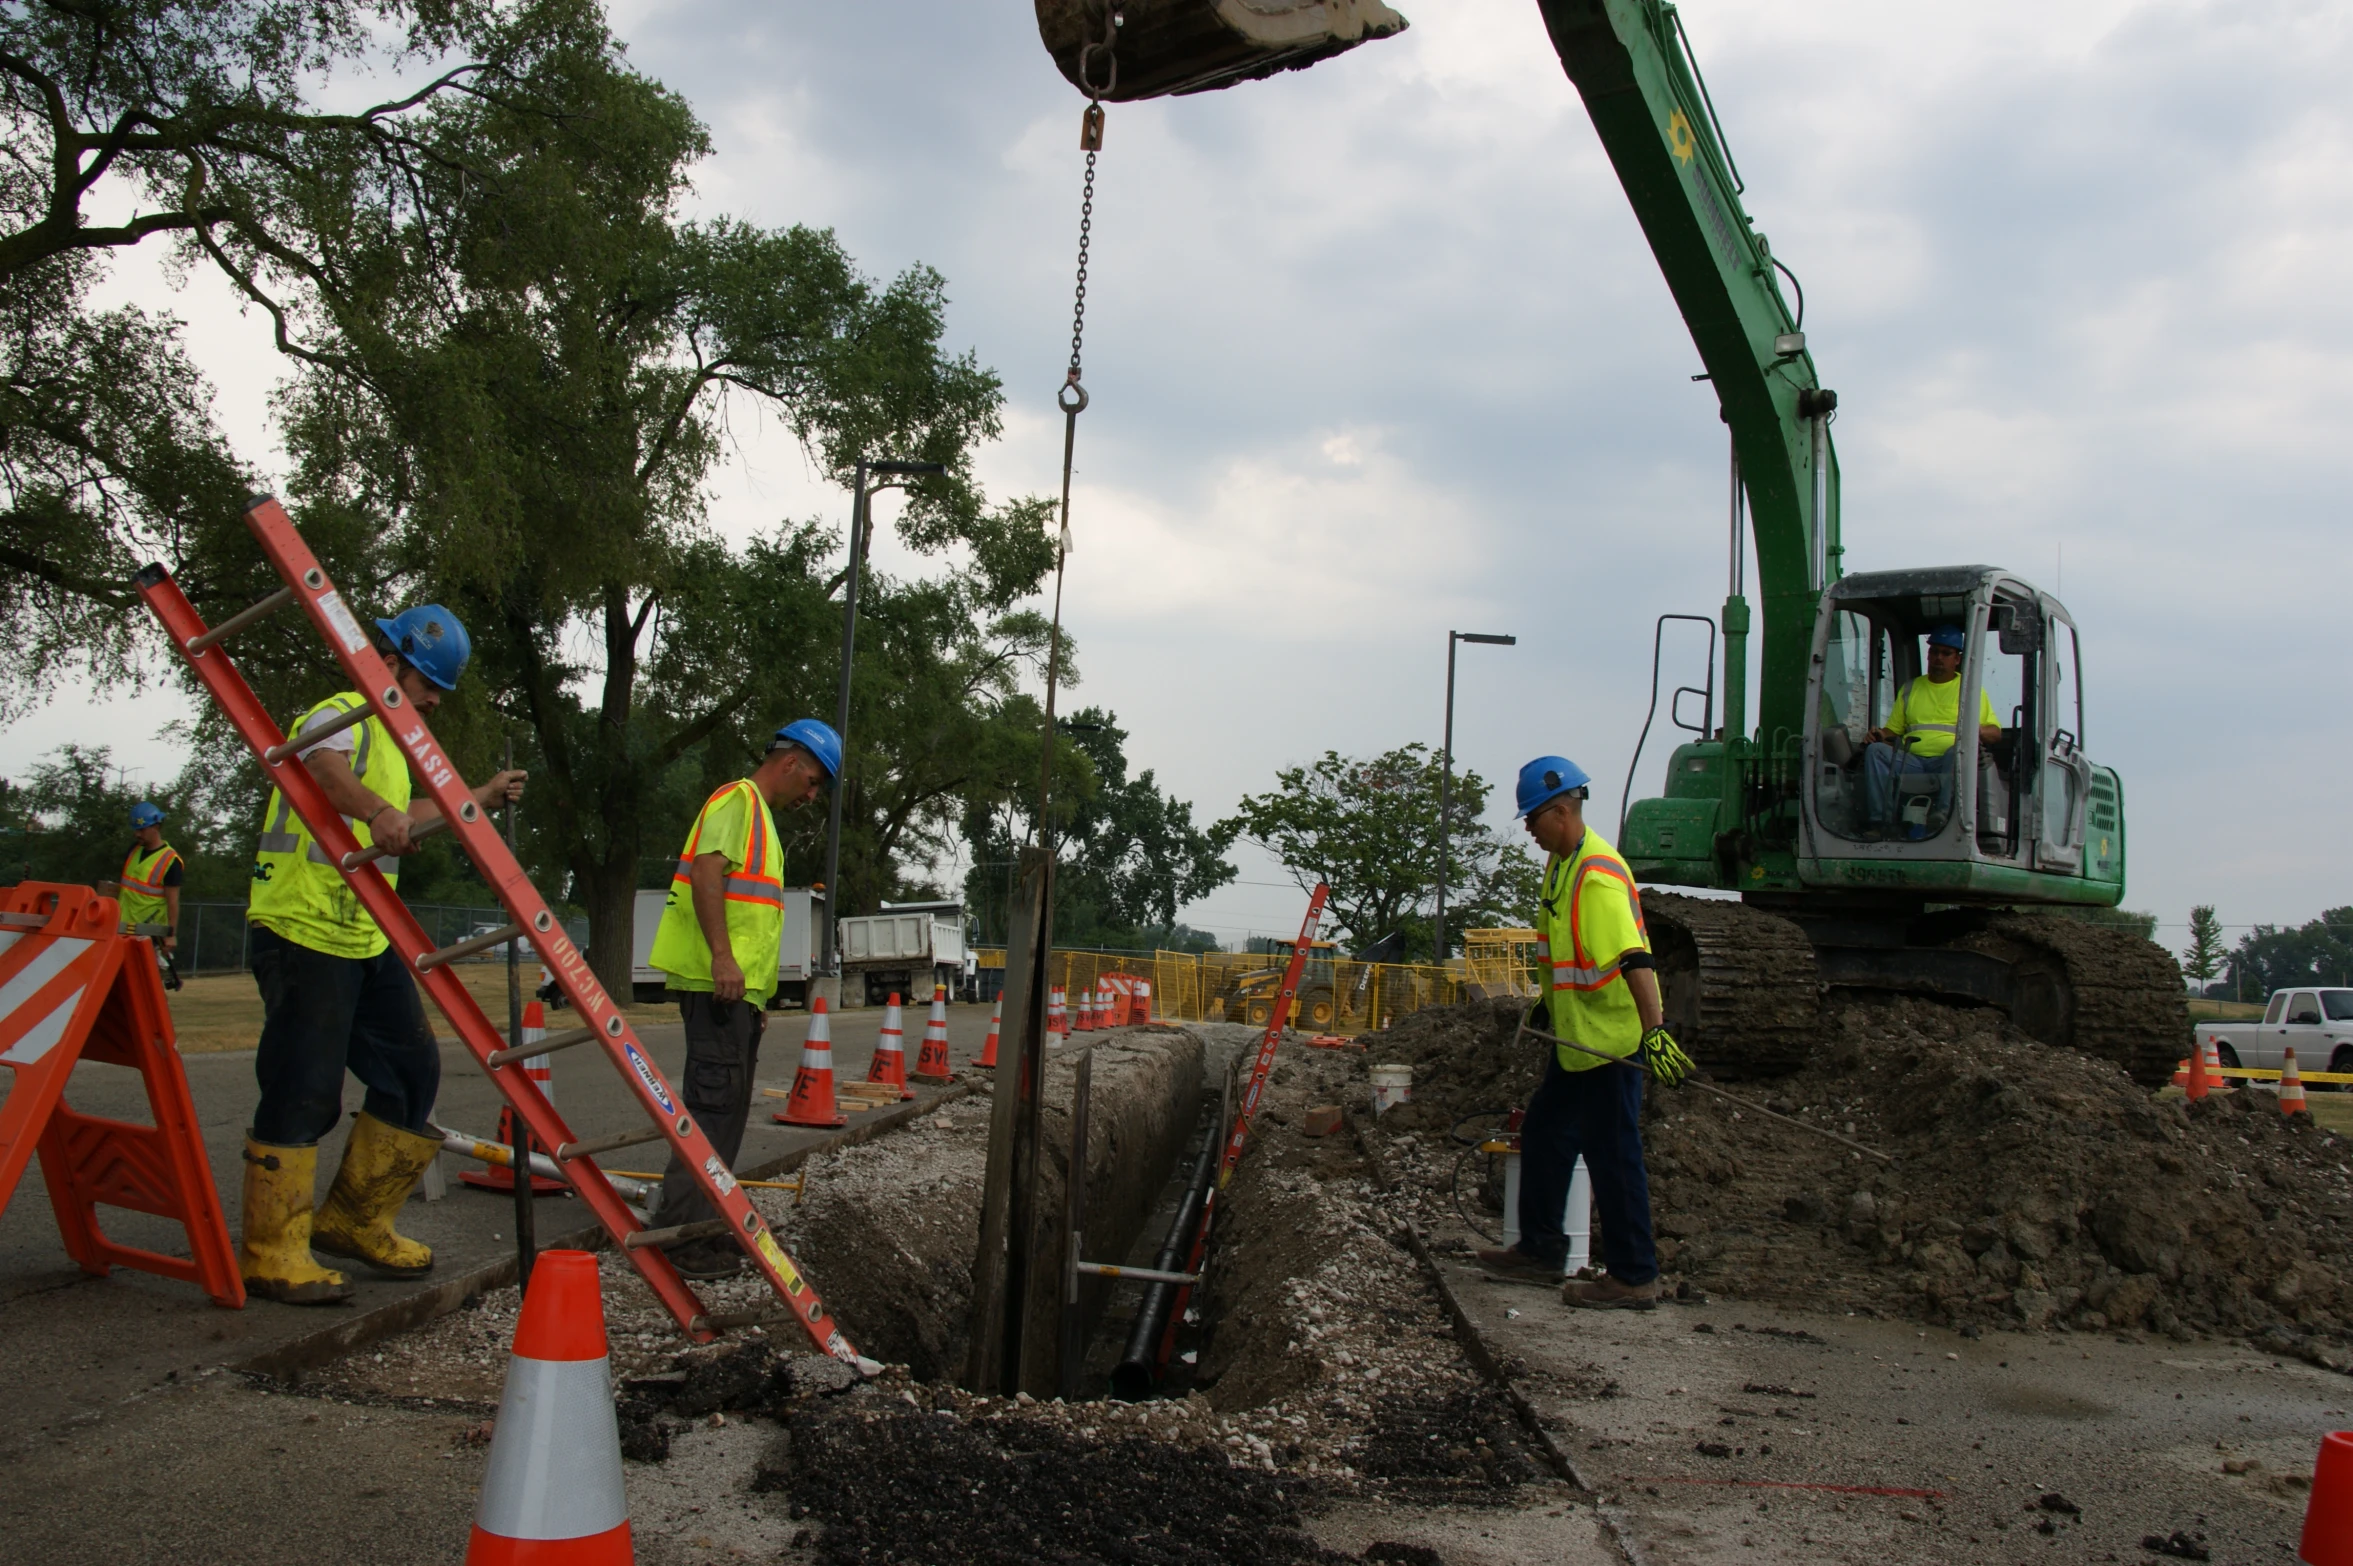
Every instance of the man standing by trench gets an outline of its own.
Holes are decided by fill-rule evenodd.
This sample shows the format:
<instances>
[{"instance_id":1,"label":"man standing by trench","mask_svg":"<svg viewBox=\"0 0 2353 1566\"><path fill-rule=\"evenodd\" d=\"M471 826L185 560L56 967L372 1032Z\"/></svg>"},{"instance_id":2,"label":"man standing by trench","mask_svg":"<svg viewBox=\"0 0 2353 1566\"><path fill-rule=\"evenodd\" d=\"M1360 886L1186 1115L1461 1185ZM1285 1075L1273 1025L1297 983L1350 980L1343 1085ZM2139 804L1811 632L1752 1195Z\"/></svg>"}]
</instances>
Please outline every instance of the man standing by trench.
<instances>
[{"instance_id":1,"label":"man standing by trench","mask_svg":"<svg viewBox=\"0 0 2353 1566\"><path fill-rule=\"evenodd\" d=\"M262 1095L246 1141L240 1267L249 1293L290 1304L326 1304L349 1297L354 1289L341 1272L320 1265L313 1252L357 1259L392 1277L419 1277L433 1266L431 1248L397 1233L391 1221L441 1146L428 1121L437 1097L441 1060L412 975L299 815L273 789L257 846L248 913L250 960L266 1011L255 1067ZM304 748L299 759L363 846L405 855L418 828L441 814L432 800L413 802L410 763L381 719L371 715ZM376 623L403 698L420 714L430 714L455 685L470 655L470 638L449 610L429 603ZM328 1197L312 1210L318 1143L342 1115L342 1078L347 1068L368 1090ZM349 690L317 704L293 728L299 740L368 705ZM472 793L484 810L520 797L526 774L508 770ZM388 883L397 881L398 858L376 860Z\"/></svg>"},{"instance_id":2,"label":"man standing by trench","mask_svg":"<svg viewBox=\"0 0 2353 1566\"><path fill-rule=\"evenodd\" d=\"M748 777L722 787L702 807L681 851L649 958L678 1001L688 1047L682 1099L724 1162L735 1164L745 1129L767 1001L777 986L783 922L783 863L772 811L801 806L837 782L842 760L839 736L824 722L803 718L776 731L762 760ZM683 1225L715 1216L683 1164L672 1155L651 1227ZM724 1278L738 1269L741 1253L732 1242L716 1237L673 1245L666 1252L683 1276L696 1279Z\"/></svg>"},{"instance_id":3,"label":"man standing by trench","mask_svg":"<svg viewBox=\"0 0 2353 1566\"><path fill-rule=\"evenodd\" d=\"M151 938L166 971L168 988L178 988L176 971L168 960L176 951L176 930L184 871L181 857L163 838L164 811L151 801L140 801L128 814L135 838L114 885L123 927L160 926L163 933Z\"/></svg>"},{"instance_id":4,"label":"man standing by trench","mask_svg":"<svg viewBox=\"0 0 2353 1566\"><path fill-rule=\"evenodd\" d=\"M1532 1029L1585 1049L1555 1043L1521 1125L1522 1169L1517 1246L1477 1252L1480 1262L1500 1272L1558 1277L1568 1256L1563 1218L1575 1162L1581 1154L1591 1177L1608 1270L1601 1278L1565 1281L1563 1302L1589 1308L1650 1308L1656 1301L1658 1268L1638 1124L1646 1073L1674 1086L1691 1066L1665 1029L1658 983L1633 877L1617 851L1582 821L1590 778L1568 758L1546 755L1521 768L1517 786L1518 813L1547 856L1538 921L1539 973L1548 976L1548 991L1529 1017Z\"/></svg>"}]
</instances>

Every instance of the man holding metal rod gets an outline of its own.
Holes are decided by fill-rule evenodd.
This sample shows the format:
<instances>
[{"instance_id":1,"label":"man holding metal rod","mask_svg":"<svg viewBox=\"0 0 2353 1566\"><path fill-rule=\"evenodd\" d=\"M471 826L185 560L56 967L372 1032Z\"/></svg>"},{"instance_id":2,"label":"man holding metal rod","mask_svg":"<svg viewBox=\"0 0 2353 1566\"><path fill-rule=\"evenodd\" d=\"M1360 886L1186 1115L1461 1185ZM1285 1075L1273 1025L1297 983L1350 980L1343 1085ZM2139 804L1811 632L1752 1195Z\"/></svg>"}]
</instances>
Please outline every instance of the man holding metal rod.
<instances>
[{"instance_id":1,"label":"man holding metal rod","mask_svg":"<svg viewBox=\"0 0 2353 1566\"><path fill-rule=\"evenodd\" d=\"M1659 985L1642 918L1638 889L1622 857L1582 820L1590 778L1566 757L1545 755L1519 770L1517 812L1547 857L1538 927L1543 995L1532 1012L1526 1031L1557 1040L1521 1126L1520 1240L1514 1247L1478 1251L1481 1263L1499 1272L1558 1277L1569 1250L1563 1220L1574 1165L1581 1154L1591 1176L1607 1265L1604 1276L1564 1282L1563 1302L1586 1308L1650 1308L1656 1301L1658 1269L1639 1126L1645 1074L1675 1086L1689 1073L1690 1062L1664 1028Z\"/></svg>"},{"instance_id":2,"label":"man holding metal rod","mask_svg":"<svg viewBox=\"0 0 2353 1566\"><path fill-rule=\"evenodd\" d=\"M327 1304L354 1292L344 1274L318 1263L313 1251L361 1260L388 1277L418 1277L433 1266L430 1247L395 1232L392 1219L442 1145L432 1124L441 1060L413 976L284 795L272 790L257 843L249 908L250 962L266 1011L255 1064L261 1095L246 1143L239 1266L249 1293L291 1304ZM314 706L292 727L298 758L390 883L417 836L441 826L437 805L413 799L409 759L361 694L347 690ZM421 605L376 624L404 700L427 715L456 684L470 654L470 638L456 617L440 605ZM318 1142L340 1119L346 1068L368 1089L333 1185L313 1211ZM485 810L520 797L526 774L510 769L473 791Z\"/></svg>"}]
</instances>

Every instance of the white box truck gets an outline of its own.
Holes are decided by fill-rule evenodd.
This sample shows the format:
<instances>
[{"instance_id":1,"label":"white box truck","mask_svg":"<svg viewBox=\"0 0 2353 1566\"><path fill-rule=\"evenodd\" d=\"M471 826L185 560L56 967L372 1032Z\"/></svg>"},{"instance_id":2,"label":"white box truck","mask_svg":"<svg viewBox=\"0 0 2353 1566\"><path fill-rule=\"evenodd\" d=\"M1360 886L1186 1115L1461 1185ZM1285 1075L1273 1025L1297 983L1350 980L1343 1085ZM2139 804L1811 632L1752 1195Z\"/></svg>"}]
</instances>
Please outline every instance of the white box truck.
<instances>
[{"instance_id":1,"label":"white box truck","mask_svg":"<svg viewBox=\"0 0 2353 1566\"><path fill-rule=\"evenodd\" d=\"M778 986L769 1004L774 1007L807 1005L809 981L817 969L825 894L808 887L786 887L783 894L783 928L778 970ZM641 889L636 893L633 930L632 986L638 1001L659 1001L666 996L665 976L650 964L651 951L669 893L664 889Z\"/></svg>"},{"instance_id":2,"label":"white box truck","mask_svg":"<svg viewBox=\"0 0 2353 1566\"><path fill-rule=\"evenodd\" d=\"M936 984L946 984L952 999L971 996L976 976L976 960L966 940L966 916L960 902L883 904L879 913L841 919L837 924L844 1004L880 1005L896 992L910 1005L928 1002Z\"/></svg>"}]
</instances>

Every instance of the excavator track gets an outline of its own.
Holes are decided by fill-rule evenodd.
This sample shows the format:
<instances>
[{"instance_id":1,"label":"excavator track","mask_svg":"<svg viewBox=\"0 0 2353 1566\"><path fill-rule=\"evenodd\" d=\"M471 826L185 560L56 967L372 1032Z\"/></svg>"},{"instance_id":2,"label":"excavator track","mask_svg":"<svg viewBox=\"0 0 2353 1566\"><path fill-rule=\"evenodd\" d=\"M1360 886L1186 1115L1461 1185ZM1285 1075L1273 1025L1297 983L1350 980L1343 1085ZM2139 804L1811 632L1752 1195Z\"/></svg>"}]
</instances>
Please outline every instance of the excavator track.
<instances>
[{"instance_id":1,"label":"excavator track","mask_svg":"<svg viewBox=\"0 0 2353 1566\"><path fill-rule=\"evenodd\" d=\"M2071 1048L2120 1064L2135 1081L2149 1088L2164 1085L2190 1046L2192 1033L2181 974L2170 953L2131 931L2050 915L1999 914L1953 945L2009 961L2012 975L2010 1015L2021 1030L2049 1044Z\"/></svg>"},{"instance_id":2,"label":"excavator track","mask_svg":"<svg viewBox=\"0 0 2353 1566\"><path fill-rule=\"evenodd\" d=\"M1815 1048L1819 1036L1821 988L1813 946L1796 922L1740 903L1645 891L1642 900L1644 918L1658 964L1667 1026L1693 1058L1715 1075L1730 1079L1775 1077L1801 1069Z\"/></svg>"}]
</instances>

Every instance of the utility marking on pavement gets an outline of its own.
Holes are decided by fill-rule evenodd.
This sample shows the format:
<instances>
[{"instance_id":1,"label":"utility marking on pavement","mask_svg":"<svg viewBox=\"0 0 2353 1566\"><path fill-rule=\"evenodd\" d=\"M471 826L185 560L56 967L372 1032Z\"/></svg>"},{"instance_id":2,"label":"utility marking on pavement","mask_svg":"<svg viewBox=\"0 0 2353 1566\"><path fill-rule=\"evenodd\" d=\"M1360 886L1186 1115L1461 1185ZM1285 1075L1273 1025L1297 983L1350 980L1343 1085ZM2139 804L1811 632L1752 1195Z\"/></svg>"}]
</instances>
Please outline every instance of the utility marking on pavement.
<instances>
[{"instance_id":1,"label":"utility marking on pavement","mask_svg":"<svg viewBox=\"0 0 2353 1566\"><path fill-rule=\"evenodd\" d=\"M1621 1475L1621 1482L1632 1484L1681 1484L1701 1486L1770 1488L1903 1498L1946 1499L1947 1491L1885 1486L1850 1485L1815 1482L1779 1481L1689 1476Z\"/></svg>"}]
</instances>

